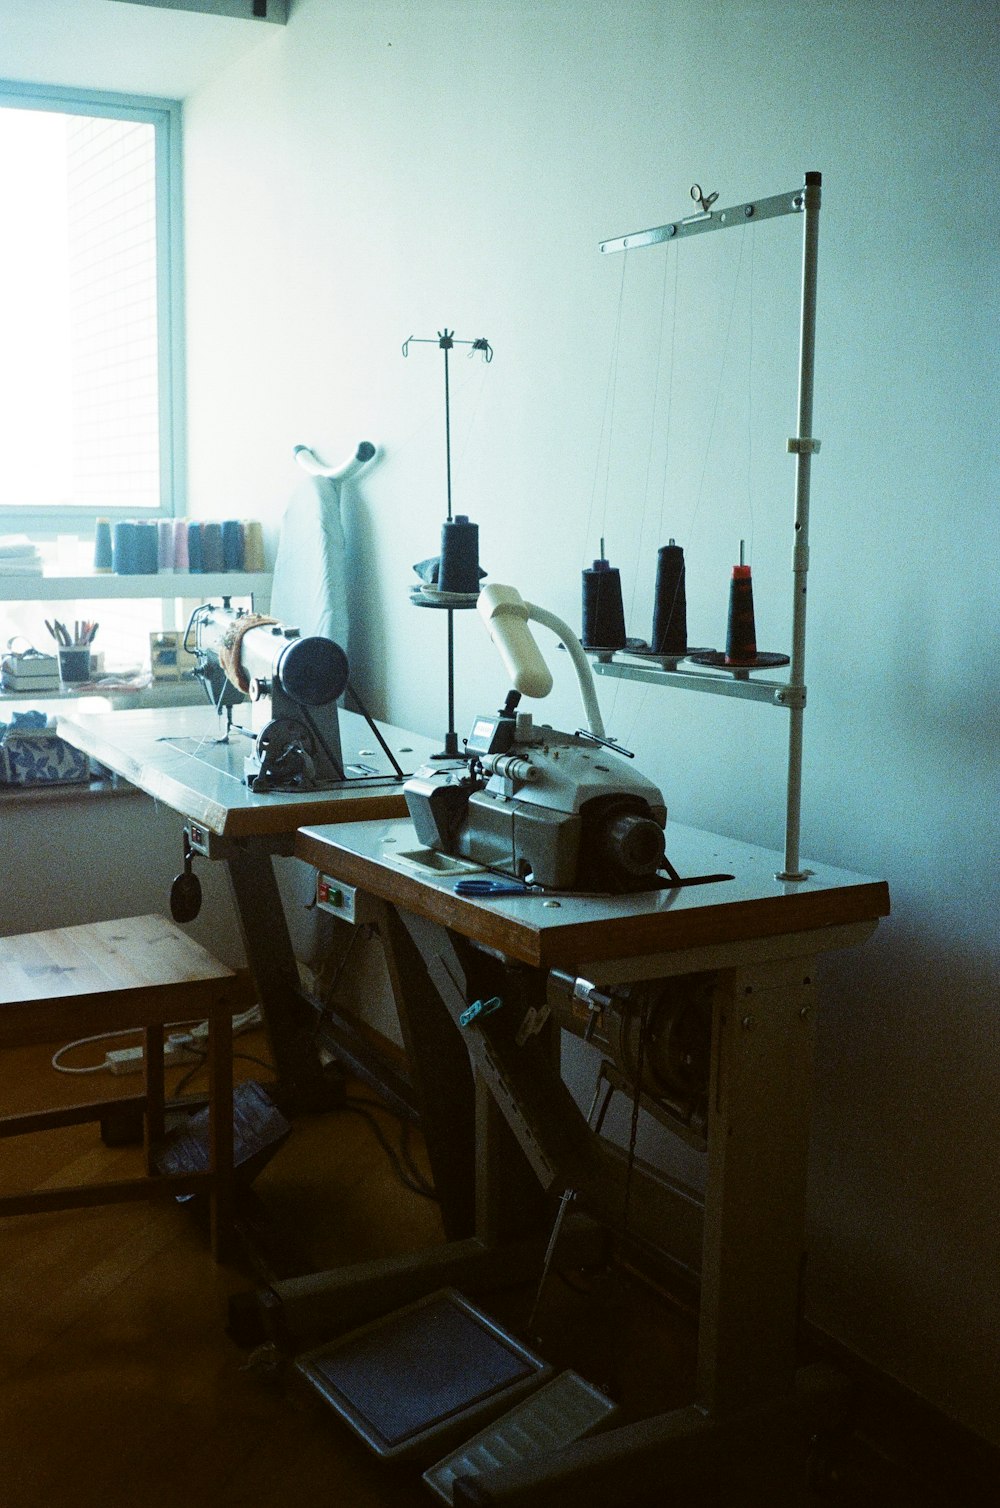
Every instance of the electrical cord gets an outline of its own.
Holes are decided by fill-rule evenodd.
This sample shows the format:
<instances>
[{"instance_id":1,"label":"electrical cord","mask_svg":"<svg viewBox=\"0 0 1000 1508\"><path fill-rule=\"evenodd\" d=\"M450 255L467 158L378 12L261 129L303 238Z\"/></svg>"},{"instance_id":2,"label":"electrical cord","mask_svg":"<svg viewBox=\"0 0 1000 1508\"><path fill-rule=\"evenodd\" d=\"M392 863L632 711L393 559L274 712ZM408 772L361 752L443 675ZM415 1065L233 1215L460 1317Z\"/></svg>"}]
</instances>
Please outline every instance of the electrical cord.
<instances>
[{"instance_id":1,"label":"electrical cord","mask_svg":"<svg viewBox=\"0 0 1000 1508\"><path fill-rule=\"evenodd\" d=\"M381 1101L348 1096L342 1108L364 1119L384 1152L396 1177L405 1188L421 1197L436 1202L439 1196L414 1162L410 1145L411 1126L407 1118L398 1116ZM60 1047L51 1059L52 1066L61 1073L82 1074L106 1071L106 1062L78 1067L66 1066L59 1061L63 1054L87 1044L135 1036L139 1029L130 1028L77 1039ZM198 1060L190 1065L174 1087L166 1106L175 1106L205 1066L208 1052L192 1040L184 1046ZM394 1147L372 1114L374 1110L387 1114L397 1122L400 1134L400 1147ZM273 1071L273 1065L249 1053L233 1053L233 1061L248 1062L267 1071ZM364 929L359 928L354 933L340 962L332 985L336 985L358 933ZM175 1022L172 1027L198 1026L201 1022Z\"/></svg>"},{"instance_id":2,"label":"electrical cord","mask_svg":"<svg viewBox=\"0 0 1000 1508\"><path fill-rule=\"evenodd\" d=\"M642 1104L642 1087L645 1065L646 1040L649 1024L648 1001L644 1000L640 1007L634 1092L631 1113L625 1184L622 1213L622 1232L626 1234L628 1227L633 1177L636 1159L639 1117Z\"/></svg>"},{"instance_id":3,"label":"electrical cord","mask_svg":"<svg viewBox=\"0 0 1000 1508\"><path fill-rule=\"evenodd\" d=\"M406 1143L409 1132L408 1122L400 1121L402 1142L400 1150L394 1148L368 1107L371 1106L392 1115L386 1106L374 1101L363 1100L348 1096L341 1108L364 1119L384 1152L399 1182L410 1191L424 1198L436 1202L439 1196L414 1165Z\"/></svg>"},{"instance_id":4,"label":"electrical cord","mask_svg":"<svg viewBox=\"0 0 1000 1508\"><path fill-rule=\"evenodd\" d=\"M190 1066L173 1089L171 1099L167 1101L167 1105L176 1104L206 1063L208 1056L207 1051L192 1045L186 1049L197 1055L198 1061ZM248 1062L264 1069L269 1072L273 1072L273 1065L249 1053L233 1053L233 1062L239 1061Z\"/></svg>"},{"instance_id":5,"label":"electrical cord","mask_svg":"<svg viewBox=\"0 0 1000 1508\"><path fill-rule=\"evenodd\" d=\"M103 1059L99 1064L74 1067L65 1065L60 1060L63 1054L83 1045L134 1036L141 1032L142 1028L128 1028L80 1038L63 1045L52 1055L51 1066L58 1072L69 1074L83 1074L106 1071L106 1063ZM172 1029L200 1025L198 1021L167 1023L167 1029Z\"/></svg>"},{"instance_id":6,"label":"electrical cord","mask_svg":"<svg viewBox=\"0 0 1000 1508\"><path fill-rule=\"evenodd\" d=\"M382 1101L354 1096L346 1096L350 1104L377 1110L388 1115L397 1122L400 1130L400 1144L399 1153L412 1180L421 1185L427 1197L436 1199L437 1195L432 1183L427 1180L414 1161L410 1145L411 1123L407 1117L398 1114Z\"/></svg>"},{"instance_id":7,"label":"electrical cord","mask_svg":"<svg viewBox=\"0 0 1000 1508\"><path fill-rule=\"evenodd\" d=\"M312 1033L314 1042L325 1019L333 1009L333 998L355 944L362 935L367 939L373 935L375 930L370 923L354 927L346 947L336 966L332 980L324 988L325 1000L317 1013Z\"/></svg>"},{"instance_id":8,"label":"electrical cord","mask_svg":"<svg viewBox=\"0 0 1000 1508\"><path fill-rule=\"evenodd\" d=\"M83 1074L106 1071L108 1064L104 1061L97 1064L74 1067L63 1064L60 1060L65 1053L85 1045L140 1035L142 1028L136 1027L101 1033L76 1039L58 1048L51 1058L51 1066L58 1072L69 1074ZM259 1007L255 1006L233 1018L233 1030L235 1034L259 1024ZM170 1031L180 1028L191 1028L194 1036L207 1036L207 1022L202 1017L190 1020L165 1023L164 1029Z\"/></svg>"}]
</instances>

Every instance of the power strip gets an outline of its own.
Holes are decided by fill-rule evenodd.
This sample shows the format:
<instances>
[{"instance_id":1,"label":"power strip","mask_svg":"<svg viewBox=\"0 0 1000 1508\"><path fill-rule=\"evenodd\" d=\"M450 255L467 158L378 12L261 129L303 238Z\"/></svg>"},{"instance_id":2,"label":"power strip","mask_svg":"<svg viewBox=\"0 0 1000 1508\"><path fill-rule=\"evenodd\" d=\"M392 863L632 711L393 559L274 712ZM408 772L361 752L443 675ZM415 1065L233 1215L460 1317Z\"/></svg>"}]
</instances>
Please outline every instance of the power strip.
<instances>
[{"instance_id":1,"label":"power strip","mask_svg":"<svg viewBox=\"0 0 1000 1508\"><path fill-rule=\"evenodd\" d=\"M110 1073L118 1075L128 1074L143 1070L144 1049L140 1046L130 1048L112 1050L107 1053L104 1066ZM168 1066L199 1061L203 1054L192 1050L193 1037L191 1033L173 1034L164 1044L164 1062Z\"/></svg>"},{"instance_id":2,"label":"power strip","mask_svg":"<svg viewBox=\"0 0 1000 1508\"><path fill-rule=\"evenodd\" d=\"M204 1056L204 1051L197 1050L202 1042L207 1042L207 1023L202 1023L188 1031L171 1033L164 1042L164 1062L168 1066L199 1062ZM142 1045L112 1050L106 1053L104 1068L113 1075L125 1075L143 1071L144 1051ZM244 1013L233 1018L233 1035L255 1028L263 1023L259 1006L254 1006Z\"/></svg>"}]
</instances>

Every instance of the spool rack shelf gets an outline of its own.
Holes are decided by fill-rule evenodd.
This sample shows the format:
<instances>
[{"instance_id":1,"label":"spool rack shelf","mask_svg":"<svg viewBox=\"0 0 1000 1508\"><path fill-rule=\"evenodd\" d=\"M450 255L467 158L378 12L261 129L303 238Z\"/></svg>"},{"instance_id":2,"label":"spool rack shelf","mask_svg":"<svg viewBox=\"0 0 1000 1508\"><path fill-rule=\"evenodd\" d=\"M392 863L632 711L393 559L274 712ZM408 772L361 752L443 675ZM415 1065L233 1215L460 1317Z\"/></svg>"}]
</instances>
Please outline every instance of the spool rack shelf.
<instances>
[{"instance_id":1,"label":"spool rack shelf","mask_svg":"<svg viewBox=\"0 0 1000 1508\"><path fill-rule=\"evenodd\" d=\"M785 708L789 714L784 865L778 879L793 881L807 878L800 864L803 722L806 699L804 675L806 632L806 591L811 460L821 444L812 434L818 240L818 223L821 200L821 173L806 172L803 188L717 210L692 190L703 206L701 212L673 222L600 243L601 253L610 254L681 241L694 236L787 215L800 215L803 223L797 434L788 440L788 450L796 459L794 520L792 550L792 640L787 682L752 678L753 671L738 673L699 668L669 669L628 659L627 652L616 652L615 658L597 657L593 669L599 675L770 703Z\"/></svg>"},{"instance_id":2,"label":"spool rack shelf","mask_svg":"<svg viewBox=\"0 0 1000 1508\"><path fill-rule=\"evenodd\" d=\"M795 702L805 705L805 686L794 688L787 682L758 676L752 671L717 671L711 668L666 668L653 664L645 664L629 658L627 650L611 659L592 656L592 667L596 675L743 699L788 708Z\"/></svg>"}]
</instances>

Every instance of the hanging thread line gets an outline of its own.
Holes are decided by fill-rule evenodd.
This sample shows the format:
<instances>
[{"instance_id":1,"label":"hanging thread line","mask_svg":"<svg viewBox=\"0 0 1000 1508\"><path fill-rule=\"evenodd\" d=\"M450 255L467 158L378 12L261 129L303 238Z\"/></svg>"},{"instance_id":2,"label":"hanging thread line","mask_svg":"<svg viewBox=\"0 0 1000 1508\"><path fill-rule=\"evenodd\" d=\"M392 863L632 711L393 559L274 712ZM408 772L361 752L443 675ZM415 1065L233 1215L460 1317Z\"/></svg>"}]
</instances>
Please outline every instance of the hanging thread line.
<instances>
[{"instance_id":1,"label":"hanging thread line","mask_svg":"<svg viewBox=\"0 0 1000 1508\"><path fill-rule=\"evenodd\" d=\"M722 352L711 417L705 444L702 467L694 505L689 517L686 538L691 541L701 508L714 437L720 406L725 372L730 350L741 271L743 264L748 226L744 226L740 241L740 249L734 276ZM641 720L650 689L646 687L639 699L631 725L623 740L627 744L634 742L637 729ZM666 481L666 461L664 471L664 493Z\"/></svg>"},{"instance_id":2,"label":"hanging thread line","mask_svg":"<svg viewBox=\"0 0 1000 1508\"><path fill-rule=\"evenodd\" d=\"M643 505L639 531L635 549L632 590L629 608L629 619L634 622L639 584L643 545L647 530L650 493L650 482L656 431L656 422L663 362L663 336L665 321L667 290L667 272L672 261L675 267L679 258L665 255L664 262L657 343L657 351L650 419L650 430L643 493ZM662 527L663 502L662 496L657 538L659 544ZM676 325L676 299L673 312ZM669 428L669 411L666 422Z\"/></svg>"},{"instance_id":3,"label":"hanging thread line","mask_svg":"<svg viewBox=\"0 0 1000 1508\"><path fill-rule=\"evenodd\" d=\"M608 374L595 462L590 505L587 518L581 552L581 562L584 566L592 554L591 530L601 472L601 459L606 433L608 437L604 501L602 516L601 535L605 535L606 514L613 432L614 400L617 384L617 371L621 340L622 315L626 272L629 258L627 251L622 259L622 267L615 324L612 335Z\"/></svg>"}]
</instances>

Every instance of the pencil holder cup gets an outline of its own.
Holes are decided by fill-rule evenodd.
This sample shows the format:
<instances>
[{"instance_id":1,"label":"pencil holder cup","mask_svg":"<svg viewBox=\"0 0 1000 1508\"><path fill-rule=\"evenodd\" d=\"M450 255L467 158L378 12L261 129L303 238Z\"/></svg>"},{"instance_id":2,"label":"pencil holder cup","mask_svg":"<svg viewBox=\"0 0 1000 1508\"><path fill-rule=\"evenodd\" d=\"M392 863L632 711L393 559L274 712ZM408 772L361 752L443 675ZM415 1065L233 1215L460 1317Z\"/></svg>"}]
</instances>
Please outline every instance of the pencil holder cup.
<instances>
[{"instance_id":1,"label":"pencil holder cup","mask_svg":"<svg viewBox=\"0 0 1000 1508\"><path fill-rule=\"evenodd\" d=\"M81 684L89 681L91 673L90 664L91 656L89 647L61 647L58 652L60 684L64 686Z\"/></svg>"}]
</instances>

